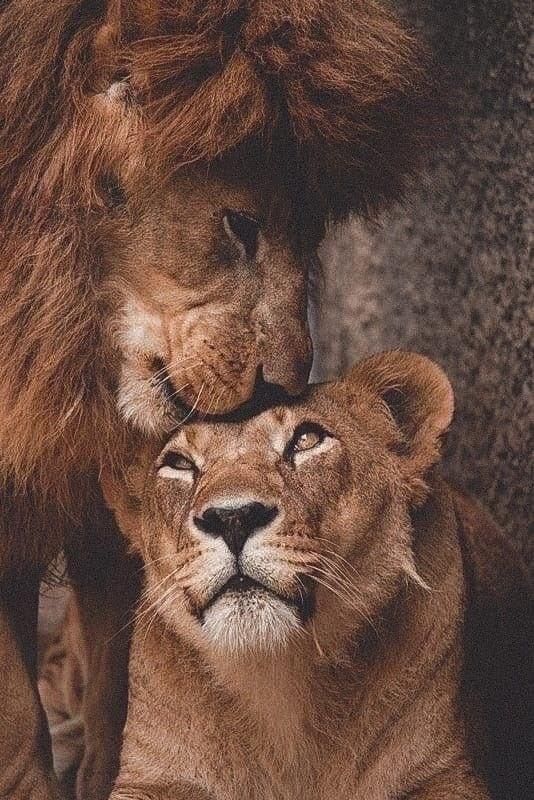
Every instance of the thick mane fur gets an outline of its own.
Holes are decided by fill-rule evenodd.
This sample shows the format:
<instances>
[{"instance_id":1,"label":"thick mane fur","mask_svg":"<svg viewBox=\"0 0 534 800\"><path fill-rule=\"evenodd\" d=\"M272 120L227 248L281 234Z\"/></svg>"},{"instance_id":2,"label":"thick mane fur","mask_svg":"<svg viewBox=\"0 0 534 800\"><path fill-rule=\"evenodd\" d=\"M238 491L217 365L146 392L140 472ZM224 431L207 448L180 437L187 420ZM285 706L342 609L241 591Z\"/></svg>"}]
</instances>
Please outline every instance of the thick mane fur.
<instances>
[{"instance_id":1,"label":"thick mane fur","mask_svg":"<svg viewBox=\"0 0 534 800\"><path fill-rule=\"evenodd\" d=\"M146 81L149 113L153 115L158 148L181 160L209 160L255 136L273 148L276 159L285 151L296 159L310 201L337 217L351 210L368 211L399 190L399 181L412 166L418 140L428 132L421 119L428 110L427 87L417 44L383 5L375 0L263 0L256 2L238 0L188 1L172 5L154 19L150 38L132 42L133 64Z\"/></svg>"},{"instance_id":2,"label":"thick mane fur","mask_svg":"<svg viewBox=\"0 0 534 800\"><path fill-rule=\"evenodd\" d=\"M139 148L170 170L192 162L208 162L252 144L267 158L285 159L307 213L337 219L352 211L369 212L397 193L426 134L427 86L418 47L386 8L375 0L191 0L181 2L37 0L9 0L0 4L0 457L4 477L54 490L66 483L65 476L99 464L101 452L112 450L113 408L109 353L104 352L105 303L100 291L102 266L90 222L99 202L97 182L121 161L125 145L119 123L106 125L94 110L93 99L117 80L128 84L139 125Z\"/></svg>"}]
</instances>

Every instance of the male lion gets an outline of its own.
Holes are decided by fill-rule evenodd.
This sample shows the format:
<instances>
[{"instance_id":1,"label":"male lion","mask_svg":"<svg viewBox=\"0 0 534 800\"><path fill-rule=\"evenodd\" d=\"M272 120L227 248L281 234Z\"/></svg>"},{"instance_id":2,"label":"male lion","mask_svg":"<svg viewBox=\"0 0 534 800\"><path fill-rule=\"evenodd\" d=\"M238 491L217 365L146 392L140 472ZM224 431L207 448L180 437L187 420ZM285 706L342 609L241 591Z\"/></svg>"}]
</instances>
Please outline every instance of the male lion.
<instances>
[{"instance_id":1,"label":"male lion","mask_svg":"<svg viewBox=\"0 0 534 800\"><path fill-rule=\"evenodd\" d=\"M311 354L306 322L307 279L325 225L355 211L369 212L397 193L425 139L427 86L418 46L378 0L149 0L7 0L0 4L0 463L2 522L0 534L0 656L3 678L0 688L0 796L38 800L54 795L34 685L37 590L44 569L62 546L81 597L81 614L88 631L91 682L85 699L86 753L79 787L84 800L106 796L124 711L125 613L136 596L136 582L100 497L98 474L110 461L118 464L129 427L151 433L169 430L179 417L177 406L214 413L228 412L248 399L259 380L298 394L306 382Z\"/></svg>"},{"instance_id":2,"label":"male lion","mask_svg":"<svg viewBox=\"0 0 534 800\"><path fill-rule=\"evenodd\" d=\"M425 357L396 351L372 357L359 364L345 380L312 388L306 398L263 411L257 417L183 426L162 448L138 440L124 482L108 475L104 490L121 528L144 561L147 596L137 618L130 661L130 700L119 773L112 800L330 800L401 800L481 800L488 796L470 761L463 703L459 701L469 583L462 551L474 547L480 567L497 539L492 523L474 504L451 489L436 472L441 437L452 421L453 393L445 374Z\"/></svg>"}]
</instances>

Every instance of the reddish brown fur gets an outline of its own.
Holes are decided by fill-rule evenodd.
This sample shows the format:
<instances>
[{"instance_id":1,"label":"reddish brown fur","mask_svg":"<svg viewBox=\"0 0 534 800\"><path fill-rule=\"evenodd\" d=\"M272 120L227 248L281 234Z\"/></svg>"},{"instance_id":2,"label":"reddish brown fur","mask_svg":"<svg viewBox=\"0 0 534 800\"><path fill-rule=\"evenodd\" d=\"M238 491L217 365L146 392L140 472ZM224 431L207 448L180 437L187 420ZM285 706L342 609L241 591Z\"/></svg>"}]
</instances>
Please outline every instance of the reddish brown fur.
<instances>
[{"instance_id":1,"label":"reddish brown fur","mask_svg":"<svg viewBox=\"0 0 534 800\"><path fill-rule=\"evenodd\" d=\"M394 351L364 360L343 382L314 388L305 399L244 421L186 425L159 452L156 444L137 450L125 485L104 482L119 523L145 562L146 601L136 620L130 669L130 700L120 771L112 797L117 800L174 800L178 798L284 800L293 796L301 800L406 798L480 800L488 796L470 764L458 694L466 584L459 543L459 520L454 511L454 496L433 468L439 457L439 439L452 419L452 389L443 373L424 357ZM278 515L254 530L232 558L220 530L203 531L199 522L206 508L234 508L253 499L278 509ZM273 597L301 598L312 591L311 611L288 629L285 605L272 606ZM266 590L238 597L223 587L237 572L256 579ZM325 435L299 454L292 443L305 422L322 425ZM485 520L472 508L470 519L478 524L477 539L485 540ZM172 468L172 453L184 456L195 469ZM390 404L392 388L402 397L402 404Z\"/></svg>"}]
</instances>

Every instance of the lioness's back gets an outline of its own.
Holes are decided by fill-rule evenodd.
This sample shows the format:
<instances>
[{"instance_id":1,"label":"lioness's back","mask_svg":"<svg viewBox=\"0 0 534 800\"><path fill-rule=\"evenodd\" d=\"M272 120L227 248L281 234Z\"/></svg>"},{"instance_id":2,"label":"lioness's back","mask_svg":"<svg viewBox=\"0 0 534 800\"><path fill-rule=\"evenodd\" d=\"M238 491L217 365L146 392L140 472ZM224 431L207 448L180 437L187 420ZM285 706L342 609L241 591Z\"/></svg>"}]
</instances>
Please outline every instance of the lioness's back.
<instances>
[{"instance_id":1,"label":"lioness's back","mask_svg":"<svg viewBox=\"0 0 534 800\"><path fill-rule=\"evenodd\" d=\"M466 616L464 690L464 702L471 711L472 741L476 759L481 765L495 798L523 798L526 786L534 787L534 662L532 649L534 641L534 595L531 578L518 553L485 509L466 493L455 491L454 496L459 522L459 534L469 595Z\"/></svg>"}]
</instances>

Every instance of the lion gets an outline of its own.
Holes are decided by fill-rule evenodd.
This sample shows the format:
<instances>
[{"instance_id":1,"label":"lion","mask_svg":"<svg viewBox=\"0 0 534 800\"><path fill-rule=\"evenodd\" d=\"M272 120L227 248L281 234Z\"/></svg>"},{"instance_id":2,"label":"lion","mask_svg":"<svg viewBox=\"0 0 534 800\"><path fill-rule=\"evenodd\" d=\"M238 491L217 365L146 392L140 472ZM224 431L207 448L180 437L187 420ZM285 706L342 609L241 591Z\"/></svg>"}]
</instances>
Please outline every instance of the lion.
<instances>
[{"instance_id":1,"label":"lion","mask_svg":"<svg viewBox=\"0 0 534 800\"><path fill-rule=\"evenodd\" d=\"M305 397L223 421L190 421L164 442L133 441L129 466L121 479L107 473L103 478L104 493L122 531L144 563L145 594L136 619L130 661L130 698L119 772L111 800L285 800L294 796L304 800L409 798L413 800L482 800L490 795L475 769L462 687L468 611L472 595L471 563L480 585L489 581L489 559L504 557L496 527L473 501L449 486L439 474L440 444L453 416L453 392L445 373L425 356L396 351L372 356L357 365L344 380L312 387Z\"/></svg>"},{"instance_id":2,"label":"lion","mask_svg":"<svg viewBox=\"0 0 534 800\"><path fill-rule=\"evenodd\" d=\"M131 431L160 436L193 409L218 415L238 407L260 388L276 386L295 396L305 387L312 355L307 320L307 290L324 230L354 212L369 214L396 197L435 133L426 57L413 36L378 0L213 0L174 2L55 0L6 0L0 10L0 468L2 511L0 542L0 659L4 676L0 696L5 721L0 725L0 796L49 800L55 793L35 688L37 589L46 567L62 548L80 596L80 616L87 629L91 678L84 700L86 751L78 789L85 800L107 797L124 717L128 631L124 623L137 596L136 565L130 563L102 500L98 479L102 469L119 465Z\"/></svg>"}]
</instances>

